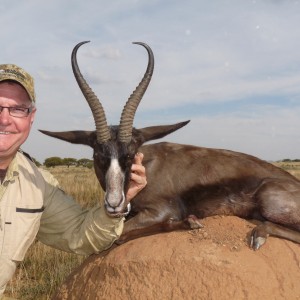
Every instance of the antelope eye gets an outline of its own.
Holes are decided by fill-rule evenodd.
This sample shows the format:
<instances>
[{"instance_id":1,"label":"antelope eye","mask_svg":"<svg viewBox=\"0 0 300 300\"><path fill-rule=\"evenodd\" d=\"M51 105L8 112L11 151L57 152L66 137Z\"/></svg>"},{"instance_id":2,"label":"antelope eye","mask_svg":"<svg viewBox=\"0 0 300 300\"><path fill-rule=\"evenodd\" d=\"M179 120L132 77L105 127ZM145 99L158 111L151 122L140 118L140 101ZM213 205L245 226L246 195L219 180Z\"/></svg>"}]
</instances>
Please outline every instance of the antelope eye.
<instances>
[{"instance_id":1,"label":"antelope eye","mask_svg":"<svg viewBox=\"0 0 300 300\"><path fill-rule=\"evenodd\" d=\"M128 154L127 157L128 159L133 160L134 159L134 155L130 154Z\"/></svg>"}]
</instances>

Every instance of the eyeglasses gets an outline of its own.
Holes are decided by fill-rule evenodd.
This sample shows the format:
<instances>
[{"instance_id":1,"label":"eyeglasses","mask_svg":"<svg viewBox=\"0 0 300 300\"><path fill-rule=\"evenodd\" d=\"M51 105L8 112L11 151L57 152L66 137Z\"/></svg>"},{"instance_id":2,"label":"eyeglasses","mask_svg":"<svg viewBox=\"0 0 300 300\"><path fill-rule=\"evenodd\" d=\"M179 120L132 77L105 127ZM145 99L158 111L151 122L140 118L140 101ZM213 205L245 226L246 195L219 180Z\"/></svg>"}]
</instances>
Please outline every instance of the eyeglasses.
<instances>
[{"instance_id":1,"label":"eyeglasses","mask_svg":"<svg viewBox=\"0 0 300 300\"><path fill-rule=\"evenodd\" d=\"M33 111L33 107L32 106L28 108L24 107L20 107L16 106L14 107L10 107L0 106L0 115L5 107L6 108L7 108L9 112L10 116L16 117L19 118L26 117Z\"/></svg>"}]
</instances>

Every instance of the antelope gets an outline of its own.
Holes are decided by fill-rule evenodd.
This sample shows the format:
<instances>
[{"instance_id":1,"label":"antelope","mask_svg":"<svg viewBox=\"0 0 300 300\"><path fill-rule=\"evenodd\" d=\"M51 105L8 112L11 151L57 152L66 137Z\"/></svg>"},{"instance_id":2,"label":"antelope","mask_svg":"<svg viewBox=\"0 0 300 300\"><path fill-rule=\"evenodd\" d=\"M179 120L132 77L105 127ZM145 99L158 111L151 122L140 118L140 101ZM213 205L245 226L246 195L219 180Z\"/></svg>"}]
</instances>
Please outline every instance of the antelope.
<instances>
[{"instance_id":1,"label":"antelope","mask_svg":"<svg viewBox=\"0 0 300 300\"><path fill-rule=\"evenodd\" d=\"M139 129L132 127L136 110L150 82L154 68L154 58L152 50L147 44L139 42L134 43L142 46L148 51L148 65L144 76L124 106L118 126L108 126L102 105L80 72L77 61L77 49L86 42L81 42L74 47L71 57L73 72L79 86L93 114L96 130L92 131L77 131L55 132L40 130L44 134L72 143L87 145L93 148L93 154L95 173L105 193L104 201L107 214L118 217L127 215L123 233L115 244L120 244L139 237L168 231L201 228L201 219L215 215L232 215L247 219L255 219L261 222L250 232L249 247L255 251L265 243L268 236L273 236L300 243L300 181L287 172L267 162L246 154L222 149L215 149L165 142L143 145L146 142L161 138L185 126L189 121L169 125L148 127ZM138 152L143 152L148 185L131 201L131 212L128 211L128 204L125 197L130 178L130 171L134 155Z\"/></svg>"}]
</instances>

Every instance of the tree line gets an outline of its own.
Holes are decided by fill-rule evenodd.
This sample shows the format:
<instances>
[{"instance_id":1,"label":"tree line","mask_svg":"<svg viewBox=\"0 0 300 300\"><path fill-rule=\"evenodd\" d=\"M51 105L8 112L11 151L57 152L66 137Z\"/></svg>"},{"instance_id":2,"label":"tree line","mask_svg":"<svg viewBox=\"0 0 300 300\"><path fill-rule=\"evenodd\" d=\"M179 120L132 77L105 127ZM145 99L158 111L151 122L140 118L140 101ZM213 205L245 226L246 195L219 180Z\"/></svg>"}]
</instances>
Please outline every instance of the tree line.
<instances>
[{"instance_id":1,"label":"tree line","mask_svg":"<svg viewBox=\"0 0 300 300\"><path fill-rule=\"evenodd\" d=\"M70 158L51 157L46 159L45 160L43 164L43 165L47 167L64 166L70 167L71 166L77 166L77 167L81 166L89 168L92 168L93 166L93 160L85 158L80 159ZM35 159L33 157L33 160L37 166L41 166L42 164Z\"/></svg>"},{"instance_id":2,"label":"tree line","mask_svg":"<svg viewBox=\"0 0 300 300\"><path fill-rule=\"evenodd\" d=\"M43 164L42 164L36 160L37 159L32 158L36 165L39 166L43 165L47 167L64 166L70 167L71 166L81 166L89 168L93 168L93 160L85 158L80 159L70 158L51 157L46 159L45 160ZM277 162L300 162L300 159L284 159L279 161Z\"/></svg>"},{"instance_id":3,"label":"tree line","mask_svg":"<svg viewBox=\"0 0 300 300\"><path fill-rule=\"evenodd\" d=\"M283 159L282 162L300 162L300 159Z\"/></svg>"}]
</instances>

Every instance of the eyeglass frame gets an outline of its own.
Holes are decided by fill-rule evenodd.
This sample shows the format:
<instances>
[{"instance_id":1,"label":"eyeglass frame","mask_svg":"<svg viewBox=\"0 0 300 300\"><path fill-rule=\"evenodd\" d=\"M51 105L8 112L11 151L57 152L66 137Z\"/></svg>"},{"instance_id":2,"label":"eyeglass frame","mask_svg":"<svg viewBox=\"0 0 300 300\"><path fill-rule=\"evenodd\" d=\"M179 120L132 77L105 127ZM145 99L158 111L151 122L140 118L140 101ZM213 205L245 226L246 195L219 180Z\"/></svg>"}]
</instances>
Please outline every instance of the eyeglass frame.
<instances>
[{"instance_id":1,"label":"eyeglass frame","mask_svg":"<svg viewBox=\"0 0 300 300\"><path fill-rule=\"evenodd\" d=\"M0 116L4 108L7 108L10 116L18 118L23 118L28 117L30 113L34 110L34 106L31 105L30 107L14 106L6 107L8 106L0 106ZM21 116L12 114L12 110L14 109L19 109L25 114ZM22 110L23 108L23 112Z\"/></svg>"}]
</instances>

